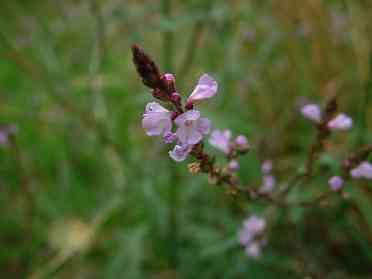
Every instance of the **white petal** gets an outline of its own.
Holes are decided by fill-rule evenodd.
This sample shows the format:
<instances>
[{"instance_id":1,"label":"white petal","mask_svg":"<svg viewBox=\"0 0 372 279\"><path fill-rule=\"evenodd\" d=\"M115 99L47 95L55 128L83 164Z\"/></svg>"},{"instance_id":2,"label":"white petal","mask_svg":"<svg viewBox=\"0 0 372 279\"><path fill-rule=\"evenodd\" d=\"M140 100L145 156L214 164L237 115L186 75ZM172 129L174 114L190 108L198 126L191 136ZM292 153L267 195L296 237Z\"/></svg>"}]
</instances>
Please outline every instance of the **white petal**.
<instances>
[{"instance_id":1,"label":"white petal","mask_svg":"<svg viewBox=\"0 0 372 279\"><path fill-rule=\"evenodd\" d=\"M148 103L146 106L145 112L147 113L160 112L170 112L159 104L160 103L154 102L150 102L152 103Z\"/></svg>"}]
</instances>

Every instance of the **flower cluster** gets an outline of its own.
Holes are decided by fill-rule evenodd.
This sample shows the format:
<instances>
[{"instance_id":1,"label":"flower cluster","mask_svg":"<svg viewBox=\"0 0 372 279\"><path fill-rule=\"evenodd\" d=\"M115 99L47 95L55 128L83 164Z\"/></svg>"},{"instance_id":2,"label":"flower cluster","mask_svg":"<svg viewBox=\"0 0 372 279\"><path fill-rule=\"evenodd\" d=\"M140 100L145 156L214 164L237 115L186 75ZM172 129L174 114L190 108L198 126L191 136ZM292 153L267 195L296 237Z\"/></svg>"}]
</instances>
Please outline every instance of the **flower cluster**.
<instances>
[{"instance_id":1,"label":"flower cluster","mask_svg":"<svg viewBox=\"0 0 372 279\"><path fill-rule=\"evenodd\" d=\"M312 121L317 124L321 124L324 120L326 125L326 126L330 131L334 130L334 131L338 130L343 131L349 130L352 126L353 122L351 118L345 114L343 113L337 114L337 115L330 118L331 119L325 119L329 117L325 117L324 113L322 113L320 106L316 104L306 104L306 105L302 107L301 111L304 117Z\"/></svg>"},{"instance_id":2,"label":"flower cluster","mask_svg":"<svg viewBox=\"0 0 372 279\"><path fill-rule=\"evenodd\" d=\"M300 109L303 116L315 123L317 134L309 149L303 168L285 183L277 185L276 178L273 174L273 165L271 160L266 160L261 164L262 182L261 187L252 187L241 182L236 173L239 169L239 156L247 153L251 147L244 135L232 136L231 130L213 130L207 142L223 153L227 163L222 167L217 164L214 156L205 152L203 140L211 131L211 123L194 106L200 102L216 95L218 88L217 82L207 74L203 74L184 104L182 98L175 86L175 78L171 73L161 74L155 63L138 47L133 46L133 61L145 85L152 89L152 96L160 102L153 101L147 104L143 115L142 126L148 136L160 136L165 144L174 144L173 149L169 151L169 156L176 162L184 161L190 154L196 160L188 165L189 173L196 174L200 172L208 174L210 183L218 185L224 188L227 194L246 198L251 201L257 199L262 199L278 207L303 207L316 205L331 194L342 189L345 182L349 179L372 179L372 164L366 161L372 152L372 144L363 147L359 150L349 155L342 163L342 174L331 177L327 182L332 191L328 191L309 201L289 201L288 194L294 187L309 181L314 175L314 166L319 157L320 153L326 150L326 140L333 131L345 131L350 129L354 122L346 114L338 112L336 96L332 96L327 102L323 110L316 104L307 104ZM254 215L246 219L239 235L240 244L244 247L247 255L253 258L259 258L262 248L265 244L264 234L266 226L266 220ZM277 187L279 191L273 191Z\"/></svg>"},{"instance_id":3,"label":"flower cluster","mask_svg":"<svg viewBox=\"0 0 372 279\"><path fill-rule=\"evenodd\" d=\"M192 109L194 103L214 96L217 92L218 87L216 82L213 78L206 74L201 76L197 85L187 100L184 112L180 113L170 111L165 108L156 102L147 103L141 126L145 129L147 135L152 136L162 136L165 143L169 144L175 142L177 143L169 153L170 157L177 162L184 161L192 150L193 146L202 141L203 137L210 132L210 121L206 118L201 117L200 110ZM164 74L170 82L174 84L174 78L172 74ZM175 131L171 131L174 123L177 127ZM172 96L179 96L178 93L172 93Z\"/></svg>"},{"instance_id":4,"label":"flower cluster","mask_svg":"<svg viewBox=\"0 0 372 279\"><path fill-rule=\"evenodd\" d=\"M266 225L266 221L262 218L255 215L252 215L243 222L243 227L239 233L239 242L245 249L246 254L250 257L255 258L259 258L261 254L262 247L264 246L266 242L263 236Z\"/></svg>"},{"instance_id":5,"label":"flower cluster","mask_svg":"<svg viewBox=\"0 0 372 279\"><path fill-rule=\"evenodd\" d=\"M273 191L276 185L276 180L272 173L273 166L271 160L267 160L263 162L261 166L261 171L263 176L262 181L263 179L261 187L259 188L259 192L263 194L270 193Z\"/></svg>"}]
</instances>

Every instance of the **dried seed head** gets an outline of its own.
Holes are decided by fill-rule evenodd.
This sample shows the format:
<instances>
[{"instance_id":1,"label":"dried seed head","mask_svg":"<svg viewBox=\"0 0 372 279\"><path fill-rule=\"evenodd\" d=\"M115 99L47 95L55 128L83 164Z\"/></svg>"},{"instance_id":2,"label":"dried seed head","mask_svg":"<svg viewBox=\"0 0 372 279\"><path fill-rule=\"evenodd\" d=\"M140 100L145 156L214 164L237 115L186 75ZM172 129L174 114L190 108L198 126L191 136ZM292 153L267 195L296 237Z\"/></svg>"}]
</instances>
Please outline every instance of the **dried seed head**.
<instances>
[{"instance_id":1,"label":"dried seed head","mask_svg":"<svg viewBox=\"0 0 372 279\"><path fill-rule=\"evenodd\" d=\"M132 46L133 62L135 65L138 73L141 77L144 84L149 87L153 89L157 88L162 87L162 83L161 76L160 72L154 61L147 55L144 52L139 46L135 44L135 45Z\"/></svg>"}]
</instances>

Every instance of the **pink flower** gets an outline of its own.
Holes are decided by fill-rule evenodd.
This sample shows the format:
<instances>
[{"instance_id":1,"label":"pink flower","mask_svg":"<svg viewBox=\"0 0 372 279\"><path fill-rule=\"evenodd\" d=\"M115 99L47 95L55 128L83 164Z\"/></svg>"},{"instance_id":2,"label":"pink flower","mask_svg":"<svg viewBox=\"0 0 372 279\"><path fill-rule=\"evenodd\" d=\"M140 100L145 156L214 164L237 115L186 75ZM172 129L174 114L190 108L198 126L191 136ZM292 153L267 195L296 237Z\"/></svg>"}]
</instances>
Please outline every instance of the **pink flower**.
<instances>
[{"instance_id":1,"label":"pink flower","mask_svg":"<svg viewBox=\"0 0 372 279\"><path fill-rule=\"evenodd\" d=\"M339 114L333 119L329 121L327 125L330 130L344 130L342 131L349 130L352 126L353 122L351 118L345 114Z\"/></svg>"},{"instance_id":2,"label":"pink flower","mask_svg":"<svg viewBox=\"0 0 372 279\"><path fill-rule=\"evenodd\" d=\"M352 177L357 179L360 178L368 179L372 179L372 164L366 161L365 161L360 164L360 165L350 171L352 172L350 173Z\"/></svg>"},{"instance_id":3,"label":"pink flower","mask_svg":"<svg viewBox=\"0 0 372 279\"><path fill-rule=\"evenodd\" d=\"M322 117L321 115L321 111L320 107L316 104L307 104L302 107L301 112L305 118L306 118L316 123L318 123L320 122Z\"/></svg>"},{"instance_id":4,"label":"pink flower","mask_svg":"<svg viewBox=\"0 0 372 279\"><path fill-rule=\"evenodd\" d=\"M171 158L175 161L180 162L185 160L192 149L192 146L188 145L176 145L172 151L169 151L169 154Z\"/></svg>"},{"instance_id":5,"label":"pink flower","mask_svg":"<svg viewBox=\"0 0 372 279\"><path fill-rule=\"evenodd\" d=\"M178 127L176 131L177 138L182 144L193 145L197 144L202 140L203 136L209 133L210 129L210 121L206 118L200 118L200 112L196 110L190 110L178 116L174 121Z\"/></svg>"},{"instance_id":6,"label":"pink flower","mask_svg":"<svg viewBox=\"0 0 372 279\"><path fill-rule=\"evenodd\" d=\"M262 193L269 193L273 191L276 185L276 181L274 176L270 175L264 175L263 179L263 183L261 187L259 188L259 192Z\"/></svg>"},{"instance_id":7,"label":"pink flower","mask_svg":"<svg viewBox=\"0 0 372 279\"><path fill-rule=\"evenodd\" d=\"M173 143L177 138L176 134L171 132L166 132L165 134L164 132L163 139L164 143L169 144Z\"/></svg>"},{"instance_id":8,"label":"pink flower","mask_svg":"<svg viewBox=\"0 0 372 279\"><path fill-rule=\"evenodd\" d=\"M170 132L172 127L171 113L159 104L156 102L151 102L146 105L145 113L144 113L142 122L142 126L145 130L148 136L156 136Z\"/></svg>"},{"instance_id":9,"label":"pink flower","mask_svg":"<svg viewBox=\"0 0 372 279\"><path fill-rule=\"evenodd\" d=\"M211 77L207 74L203 74L200 78L197 85L187 100L188 103L192 103L213 97L217 92L218 88L217 82Z\"/></svg>"},{"instance_id":10,"label":"pink flower","mask_svg":"<svg viewBox=\"0 0 372 279\"><path fill-rule=\"evenodd\" d=\"M271 173L273 165L272 167L272 161L270 160L266 160L262 163L261 168L261 170L263 174L267 174Z\"/></svg>"},{"instance_id":11,"label":"pink flower","mask_svg":"<svg viewBox=\"0 0 372 279\"><path fill-rule=\"evenodd\" d=\"M237 149L239 149L241 151L247 151L250 147L247 139L244 135L240 135L236 137L235 142Z\"/></svg>"},{"instance_id":12,"label":"pink flower","mask_svg":"<svg viewBox=\"0 0 372 279\"><path fill-rule=\"evenodd\" d=\"M254 258L258 258L260 255L262 246L266 243L262 239L262 235L264 232L266 225L265 220L254 215L247 219L244 223L242 228L239 233L239 241L241 245L245 247L245 251L247 255Z\"/></svg>"},{"instance_id":13,"label":"pink flower","mask_svg":"<svg viewBox=\"0 0 372 279\"><path fill-rule=\"evenodd\" d=\"M231 160L228 164L228 170L231 172L237 172L239 169L239 162L236 160Z\"/></svg>"},{"instance_id":14,"label":"pink flower","mask_svg":"<svg viewBox=\"0 0 372 279\"><path fill-rule=\"evenodd\" d=\"M337 191L341 189L344 183L343 179L339 176L334 176L329 179L328 183L330 187L333 191Z\"/></svg>"},{"instance_id":15,"label":"pink flower","mask_svg":"<svg viewBox=\"0 0 372 279\"><path fill-rule=\"evenodd\" d=\"M222 151L226 154L228 154L231 150L230 144L231 132L230 130L226 130L222 131L218 130L214 130L211 134L211 135L209 139L209 144Z\"/></svg>"}]
</instances>

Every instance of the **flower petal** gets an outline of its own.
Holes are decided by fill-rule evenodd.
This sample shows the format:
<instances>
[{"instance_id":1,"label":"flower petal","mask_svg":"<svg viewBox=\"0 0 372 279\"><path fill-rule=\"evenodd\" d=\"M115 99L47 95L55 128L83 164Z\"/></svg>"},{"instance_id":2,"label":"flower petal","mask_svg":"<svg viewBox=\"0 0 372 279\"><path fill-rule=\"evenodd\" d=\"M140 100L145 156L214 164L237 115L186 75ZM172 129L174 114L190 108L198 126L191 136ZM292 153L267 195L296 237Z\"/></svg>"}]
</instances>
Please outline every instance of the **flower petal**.
<instances>
[{"instance_id":1,"label":"flower petal","mask_svg":"<svg viewBox=\"0 0 372 279\"><path fill-rule=\"evenodd\" d=\"M211 77L207 74L203 74L200 78L197 85L193 91L188 99L189 102L193 102L202 100L213 97L217 92L218 88L218 85L216 81Z\"/></svg>"},{"instance_id":2,"label":"flower petal","mask_svg":"<svg viewBox=\"0 0 372 279\"><path fill-rule=\"evenodd\" d=\"M184 125L186 121L194 121L200 118L200 112L196 110L189 110L182 114L177 117L174 121L178 126Z\"/></svg>"},{"instance_id":3,"label":"flower petal","mask_svg":"<svg viewBox=\"0 0 372 279\"><path fill-rule=\"evenodd\" d=\"M210 125L210 120L206 118L200 118L198 122L197 123L197 128L200 133L204 134L208 134L210 132L210 128L211 124Z\"/></svg>"}]
</instances>

